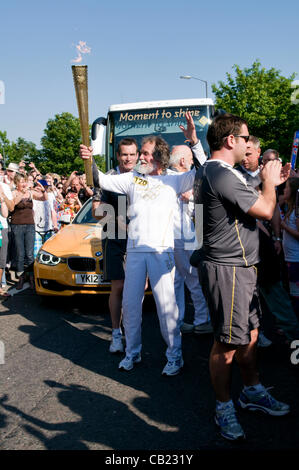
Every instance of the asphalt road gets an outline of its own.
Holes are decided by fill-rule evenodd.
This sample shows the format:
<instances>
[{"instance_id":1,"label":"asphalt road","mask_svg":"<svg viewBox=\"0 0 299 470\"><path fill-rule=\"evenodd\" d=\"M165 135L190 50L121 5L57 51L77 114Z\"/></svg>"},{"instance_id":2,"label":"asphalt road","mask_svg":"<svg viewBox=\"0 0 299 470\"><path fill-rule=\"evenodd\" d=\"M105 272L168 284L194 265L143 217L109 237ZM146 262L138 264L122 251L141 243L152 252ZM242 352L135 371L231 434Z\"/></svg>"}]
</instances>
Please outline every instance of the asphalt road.
<instances>
[{"instance_id":1,"label":"asphalt road","mask_svg":"<svg viewBox=\"0 0 299 470\"><path fill-rule=\"evenodd\" d=\"M212 341L211 335L200 336L188 335L183 336L184 371L181 375L169 378L160 376L165 363L165 346L160 335L157 317L153 305L147 300L143 317L143 361L131 372L118 371L119 356L109 354L108 349L111 330L106 297L85 297L69 299L42 300L28 289L0 303L0 339L5 348L4 363L0 365L0 450L127 450L186 451L223 450L296 450L299 442L298 417L299 402L298 397L299 373L298 366L291 365L289 349L278 343L259 351L259 360L262 382L267 386L274 386L273 395L291 405L292 412L288 416L275 418L255 413L240 411L239 418L248 439L239 445L224 440L218 433L213 420L214 397L209 378L208 359ZM237 367L233 375L233 398L237 399L241 384Z\"/></svg>"}]
</instances>

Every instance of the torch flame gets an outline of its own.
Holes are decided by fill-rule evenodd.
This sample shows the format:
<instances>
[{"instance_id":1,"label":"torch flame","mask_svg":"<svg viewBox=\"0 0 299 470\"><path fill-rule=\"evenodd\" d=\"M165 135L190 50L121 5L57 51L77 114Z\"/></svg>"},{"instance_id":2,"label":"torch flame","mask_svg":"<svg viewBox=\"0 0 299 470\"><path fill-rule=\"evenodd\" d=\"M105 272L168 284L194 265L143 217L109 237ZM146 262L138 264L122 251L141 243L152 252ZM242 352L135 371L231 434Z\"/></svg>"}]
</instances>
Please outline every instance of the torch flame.
<instances>
[{"instance_id":1,"label":"torch flame","mask_svg":"<svg viewBox=\"0 0 299 470\"><path fill-rule=\"evenodd\" d=\"M86 42L82 41L80 41L78 42L80 43L75 46L78 52L78 56L74 59L73 58L72 62L79 63L82 61L82 54L90 54L91 50L92 49L88 46L87 46Z\"/></svg>"}]
</instances>

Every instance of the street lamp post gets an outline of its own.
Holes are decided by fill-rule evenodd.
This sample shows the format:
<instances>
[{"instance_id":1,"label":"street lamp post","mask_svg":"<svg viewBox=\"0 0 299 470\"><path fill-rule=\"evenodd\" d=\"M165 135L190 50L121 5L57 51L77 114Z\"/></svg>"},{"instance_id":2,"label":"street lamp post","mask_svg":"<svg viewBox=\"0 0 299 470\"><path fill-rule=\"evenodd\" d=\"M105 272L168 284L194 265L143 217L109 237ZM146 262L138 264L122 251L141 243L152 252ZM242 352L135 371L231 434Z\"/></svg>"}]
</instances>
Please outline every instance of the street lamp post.
<instances>
[{"instance_id":1,"label":"street lamp post","mask_svg":"<svg viewBox=\"0 0 299 470\"><path fill-rule=\"evenodd\" d=\"M184 75L186 76L180 76L180 79L193 79L198 80L206 84L205 85L206 98L208 98L208 82L197 77L195 77L188 75Z\"/></svg>"}]
</instances>

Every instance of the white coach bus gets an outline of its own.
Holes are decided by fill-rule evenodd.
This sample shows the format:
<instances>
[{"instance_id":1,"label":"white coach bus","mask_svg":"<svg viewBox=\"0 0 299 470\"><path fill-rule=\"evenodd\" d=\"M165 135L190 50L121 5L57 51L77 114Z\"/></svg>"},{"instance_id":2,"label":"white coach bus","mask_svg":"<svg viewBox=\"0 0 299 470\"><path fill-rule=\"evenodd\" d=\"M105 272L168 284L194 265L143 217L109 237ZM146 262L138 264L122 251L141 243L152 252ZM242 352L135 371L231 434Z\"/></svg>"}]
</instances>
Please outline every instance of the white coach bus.
<instances>
[{"instance_id":1,"label":"white coach bus","mask_svg":"<svg viewBox=\"0 0 299 470\"><path fill-rule=\"evenodd\" d=\"M91 134L93 150L95 155L105 154L107 171L115 166L115 159L116 149L119 141L126 137L134 137L140 147L142 138L149 135L158 135L164 138L168 142L169 146L184 144L185 140L182 132L179 127L181 124L185 126L185 112L190 111L195 123L197 134L208 156L209 150L206 138L208 126L214 113L214 106L211 98L186 99L162 101L156 101L111 105L108 112L107 117L99 117L93 122Z\"/></svg>"}]
</instances>

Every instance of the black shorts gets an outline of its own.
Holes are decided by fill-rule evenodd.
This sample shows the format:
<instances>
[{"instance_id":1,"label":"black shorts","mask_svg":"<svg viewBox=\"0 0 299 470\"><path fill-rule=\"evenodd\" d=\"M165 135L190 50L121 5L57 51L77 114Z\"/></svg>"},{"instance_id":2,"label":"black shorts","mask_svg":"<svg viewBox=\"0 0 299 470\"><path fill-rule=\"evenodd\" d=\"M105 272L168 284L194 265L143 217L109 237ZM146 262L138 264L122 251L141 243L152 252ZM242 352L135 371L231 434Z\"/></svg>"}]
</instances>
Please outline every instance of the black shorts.
<instances>
[{"instance_id":1,"label":"black shorts","mask_svg":"<svg viewBox=\"0 0 299 470\"><path fill-rule=\"evenodd\" d=\"M106 238L102 241L103 247L103 273L105 281L118 280L123 280L125 277L124 267L125 263L126 251L127 240L114 240Z\"/></svg>"},{"instance_id":2,"label":"black shorts","mask_svg":"<svg viewBox=\"0 0 299 470\"><path fill-rule=\"evenodd\" d=\"M258 328L260 315L260 306L257 288L257 270L255 266L245 267L219 265L206 261L201 261L199 268L199 274L204 294L208 304L211 320L213 326L215 339L220 342L233 345L248 345L251 339L250 334L251 330Z\"/></svg>"}]
</instances>

